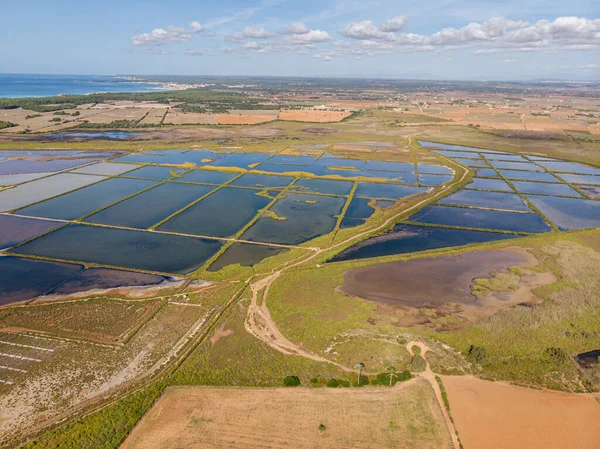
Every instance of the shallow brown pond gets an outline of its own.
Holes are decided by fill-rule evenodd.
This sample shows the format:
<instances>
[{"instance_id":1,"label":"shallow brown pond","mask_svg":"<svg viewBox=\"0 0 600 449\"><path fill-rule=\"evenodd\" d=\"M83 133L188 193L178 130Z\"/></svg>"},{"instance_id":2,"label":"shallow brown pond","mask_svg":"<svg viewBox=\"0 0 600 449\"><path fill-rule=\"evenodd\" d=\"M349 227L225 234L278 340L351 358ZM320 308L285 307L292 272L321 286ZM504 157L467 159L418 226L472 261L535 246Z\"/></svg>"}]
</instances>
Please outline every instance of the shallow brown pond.
<instances>
[{"instance_id":1,"label":"shallow brown pond","mask_svg":"<svg viewBox=\"0 0 600 449\"><path fill-rule=\"evenodd\" d=\"M369 300L390 304L412 307L421 307L425 306L438 307L451 302L458 302L464 304L474 304L476 299L471 293L472 280L476 278L489 277L492 270L500 271L512 266L526 263L529 259L525 253L506 250L489 250L457 255L452 255L387 263L349 270L344 274L345 284L341 289L348 294Z\"/></svg>"}]
</instances>

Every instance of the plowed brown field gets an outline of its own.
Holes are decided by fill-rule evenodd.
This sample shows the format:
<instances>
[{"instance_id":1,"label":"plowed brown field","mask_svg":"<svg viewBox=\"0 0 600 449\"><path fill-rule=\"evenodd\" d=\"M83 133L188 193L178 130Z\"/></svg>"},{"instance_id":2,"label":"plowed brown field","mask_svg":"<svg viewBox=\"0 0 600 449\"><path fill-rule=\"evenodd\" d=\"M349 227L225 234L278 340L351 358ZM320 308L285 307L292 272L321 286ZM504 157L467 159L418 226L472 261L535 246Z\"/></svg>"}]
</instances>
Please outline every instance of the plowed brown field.
<instances>
[{"instance_id":1,"label":"plowed brown field","mask_svg":"<svg viewBox=\"0 0 600 449\"><path fill-rule=\"evenodd\" d=\"M600 404L592 397L557 392L533 390L502 383L491 382L472 377L449 376L442 379L448 394L452 414L458 432L465 449L598 449L600 445Z\"/></svg>"}]
</instances>

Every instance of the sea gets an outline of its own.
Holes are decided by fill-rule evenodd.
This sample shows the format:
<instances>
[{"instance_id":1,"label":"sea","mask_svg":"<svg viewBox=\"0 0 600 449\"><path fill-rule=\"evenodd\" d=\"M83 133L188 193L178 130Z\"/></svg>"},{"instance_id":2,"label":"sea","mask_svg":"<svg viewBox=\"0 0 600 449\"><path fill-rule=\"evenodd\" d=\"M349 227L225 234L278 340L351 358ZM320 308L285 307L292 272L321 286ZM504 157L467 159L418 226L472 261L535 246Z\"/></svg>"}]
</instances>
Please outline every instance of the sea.
<instances>
[{"instance_id":1,"label":"sea","mask_svg":"<svg viewBox=\"0 0 600 449\"><path fill-rule=\"evenodd\" d=\"M121 92L125 93L140 92L148 92L160 90L165 90L162 84L142 82L114 76L80 75L23 74L0 74L0 98L41 97L72 94L77 95L105 92Z\"/></svg>"}]
</instances>

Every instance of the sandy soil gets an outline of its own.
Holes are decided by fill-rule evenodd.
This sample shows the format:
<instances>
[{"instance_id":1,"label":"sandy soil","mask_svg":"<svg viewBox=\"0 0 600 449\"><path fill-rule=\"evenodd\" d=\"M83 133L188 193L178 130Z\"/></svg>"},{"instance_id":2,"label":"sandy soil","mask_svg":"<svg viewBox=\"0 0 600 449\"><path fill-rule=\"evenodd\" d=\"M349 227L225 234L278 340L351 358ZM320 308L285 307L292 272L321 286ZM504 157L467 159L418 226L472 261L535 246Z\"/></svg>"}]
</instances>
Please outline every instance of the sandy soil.
<instances>
[{"instance_id":1,"label":"sandy soil","mask_svg":"<svg viewBox=\"0 0 600 449\"><path fill-rule=\"evenodd\" d=\"M211 346L213 346L221 339L229 336L233 334L235 332L234 331L230 329L226 329L226 324L224 321L220 326L216 328L213 335L209 340L211 344Z\"/></svg>"},{"instance_id":2,"label":"sandy soil","mask_svg":"<svg viewBox=\"0 0 600 449\"><path fill-rule=\"evenodd\" d=\"M351 112L343 111L332 111L310 110L282 110L279 116L280 120L294 121L313 122L323 123L324 122L338 122L352 114Z\"/></svg>"},{"instance_id":3,"label":"sandy soil","mask_svg":"<svg viewBox=\"0 0 600 449\"><path fill-rule=\"evenodd\" d=\"M349 270L344 274L345 284L342 289L347 294L374 301L413 307L432 306L441 306L451 302L459 302L463 304L474 304L476 299L471 293L471 286L473 279L489 276L492 270L504 270L510 266L526 264L529 258L520 251L512 250L494 250L411 260L387 263Z\"/></svg>"},{"instance_id":4,"label":"sandy soil","mask_svg":"<svg viewBox=\"0 0 600 449\"><path fill-rule=\"evenodd\" d=\"M281 388L273 389L180 387L169 389L152 409L142 420L123 444L120 449L211 448L354 448L397 448L441 449L451 447L447 431L443 422L440 410L430 386L421 378L391 388L335 389ZM323 432L318 429L321 423L327 427Z\"/></svg>"},{"instance_id":5,"label":"sandy soil","mask_svg":"<svg viewBox=\"0 0 600 449\"><path fill-rule=\"evenodd\" d=\"M271 115L231 115L224 114L220 115L216 115L216 120L218 124L225 125L249 125L267 122L272 121L277 119L277 116Z\"/></svg>"},{"instance_id":6,"label":"sandy soil","mask_svg":"<svg viewBox=\"0 0 600 449\"><path fill-rule=\"evenodd\" d=\"M451 412L462 443L466 449L597 449L600 444L600 404L593 397L546 391L537 391L501 383L491 382L468 376L445 376L443 382L449 397Z\"/></svg>"}]
</instances>

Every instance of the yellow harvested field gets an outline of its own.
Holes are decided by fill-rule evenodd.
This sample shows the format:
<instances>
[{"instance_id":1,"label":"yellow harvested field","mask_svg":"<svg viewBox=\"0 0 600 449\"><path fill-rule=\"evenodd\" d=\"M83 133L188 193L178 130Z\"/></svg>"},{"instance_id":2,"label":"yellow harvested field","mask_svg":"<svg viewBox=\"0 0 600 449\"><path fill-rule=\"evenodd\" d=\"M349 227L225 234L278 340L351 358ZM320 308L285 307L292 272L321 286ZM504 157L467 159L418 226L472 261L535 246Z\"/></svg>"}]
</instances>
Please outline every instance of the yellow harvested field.
<instances>
[{"instance_id":1,"label":"yellow harvested field","mask_svg":"<svg viewBox=\"0 0 600 449\"><path fill-rule=\"evenodd\" d=\"M259 109L255 110L229 110L229 114L232 115L236 115L257 116L273 116L278 117L280 112L278 109L272 110L262 110Z\"/></svg>"},{"instance_id":2,"label":"yellow harvested field","mask_svg":"<svg viewBox=\"0 0 600 449\"><path fill-rule=\"evenodd\" d=\"M163 123L172 124L180 124L184 125L191 124L216 125L217 123L215 116L211 114L190 113L186 113L172 110L171 108L168 113Z\"/></svg>"},{"instance_id":3,"label":"yellow harvested field","mask_svg":"<svg viewBox=\"0 0 600 449\"><path fill-rule=\"evenodd\" d=\"M216 115L216 119L218 124L225 125L249 125L263 123L276 120L278 116L268 115L231 115L223 114L221 115Z\"/></svg>"},{"instance_id":4,"label":"yellow harvested field","mask_svg":"<svg viewBox=\"0 0 600 449\"><path fill-rule=\"evenodd\" d=\"M139 120L145 116L150 110L149 108L125 108L121 109L109 109L100 111L94 110L99 113L90 116L85 119L92 123L108 124L114 121L123 120Z\"/></svg>"},{"instance_id":5,"label":"yellow harvested field","mask_svg":"<svg viewBox=\"0 0 600 449\"><path fill-rule=\"evenodd\" d=\"M361 108L366 108L378 106L379 102L377 101L362 101L342 100L338 100L327 104L327 106L332 107L340 107Z\"/></svg>"},{"instance_id":6,"label":"yellow harvested field","mask_svg":"<svg viewBox=\"0 0 600 449\"><path fill-rule=\"evenodd\" d=\"M594 397L557 392L533 390L502 383L486 381L470 376L443 376L443 382L448 395L452 415L458 432L465 449L598 449L600 445L600 405Z\"/></svg>"},{"instance_id":7,"label":"yellow harvested field","mask_svg":"<svg viewBox=\"0 0 600 449\"><path fill-rule=\"evenodd\" d=\"M448 433L438 404L429 383L421 378L394 387L334 389L330 388L232 388L180 387L170 388L141 421L122 445L120 449L163 449L167 448L190 449L225 448L291 448L298 449L331 448L368 448L443 449L451 447Z\"/></svg>"},{"instance_id":8,"label":"yellow harvested field","mask_svg":"<svg viewBox=\"0 0 600 449\"><path fill-rule=\"evenodd\" d=\"M280 120L291 121L316 122L317 123L334 122L338 122L351 115L353 113L346 111L336 111L314 110L282 110L279 116Z\"/></svg>"},{"instance_id":9,"label":"yellow harvested field","mask_svg":"<svg viewBox=\"0 0 600 449\"><path fill-rule=\"evenodd\" d=\"M138 108L160 108L164 109L169 107L169 104L160 103L153 101L122 100L118 101L114 101L106 103L100 103L93 105L92 109L115 109Z\"/></svg>"},{"instance_id":10,"label":"yellow harvested field","mask_svg":"<svg viewBox=\"0 0 600 449\"><path fill-rule=\"evenodd\" d=\"M155 125L160 123L167 112L167 108L154 108L149 111L146 117L142 119L139 123L144 125L151 124Z\"/></svg>"}]
</instances>

